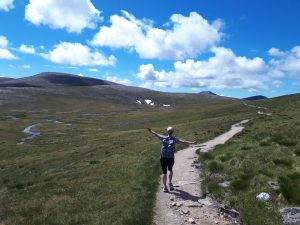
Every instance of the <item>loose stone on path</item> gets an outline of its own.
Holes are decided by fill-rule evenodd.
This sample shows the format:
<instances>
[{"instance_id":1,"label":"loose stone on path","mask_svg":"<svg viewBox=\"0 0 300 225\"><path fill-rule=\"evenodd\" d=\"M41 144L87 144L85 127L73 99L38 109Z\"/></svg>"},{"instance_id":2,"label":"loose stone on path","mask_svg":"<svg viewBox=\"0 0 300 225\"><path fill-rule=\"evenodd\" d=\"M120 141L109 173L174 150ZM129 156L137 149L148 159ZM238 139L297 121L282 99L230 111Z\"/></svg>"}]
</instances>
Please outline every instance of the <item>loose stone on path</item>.
<instances>
[{"instance_id":1,"label":"loose stone on path","mask_svg":"<svg viewBox=\"0 0 300 225\"><path fill-rule=\"evenodd\" d=\"M201 166L199 163L196 151L206 152L212 150L216 145L223 144L236 134L242 131L247 120L246 120L232 126L231 130L217 137L216 138L201 145L196 145L180 151L175 154L175 164L173 169L174 173L173 183L175 190L164 193L161 187L157 194L154 219L152 224L159 225L166 225L170 224L175 225L186 225L190 224L213 225L217 224L222 225L238 224L238 220L230 215L225 216L225 212L220 212L221 209L215 201L209 197L203 196L201 189ZM238 216L238 212L234 211L236 216Z\"/></svg>"}]
</instances>

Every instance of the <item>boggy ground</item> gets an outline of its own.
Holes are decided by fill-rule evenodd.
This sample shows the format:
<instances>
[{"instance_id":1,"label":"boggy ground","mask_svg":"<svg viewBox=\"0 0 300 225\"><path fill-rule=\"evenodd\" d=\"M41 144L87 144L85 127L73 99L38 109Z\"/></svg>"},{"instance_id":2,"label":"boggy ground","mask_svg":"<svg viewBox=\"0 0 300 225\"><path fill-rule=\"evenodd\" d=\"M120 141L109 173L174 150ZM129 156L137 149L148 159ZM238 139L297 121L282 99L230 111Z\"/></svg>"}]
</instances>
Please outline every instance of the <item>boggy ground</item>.
<instances>
[{"instance_id":1,"label":"boggy ground","mask_svg":"<svg viewBox=\"0 0 300 225\"><path fill-rule=\"evenodd\" d=\"M159 132L164 132L165 127L172 125L176 128L176 134L187 139L194 139L200 142L210 139L229 129L230 125L250 115L255 115L255 109L251 111L240 102L191 104L170 109L165 109L132 105L114 104L107 102L85 98L60 97L42 96L39 102L31 103L2 105L0 111L0 224L10 225L57 224L121 224L151 224L160 170L159 161L160 143L146 132L145 127L151 127ZM41 124L31 130L42 133L37 137L26 140L26 144L18 145L21 139L27 137L22 131L31 124ZM54 123L49 121L61 121L63 123ZM179 148L185 148L182 144Z\"/></svg>"},{"instance_id":2,"label":"boggy ground","mask_svg":"<svg viewBox=\"0 0 300 225\"><path fill-rule=\"evenodd\" d=\"M230 102L178 105L174 108L166 109L124 104L113 104L105 101L83 98L41 96L39 102L1 105L0 112L0 224L10 225L15 224L35 225L42 224L103 224L138 225L151 224L160 171L159 158L160 143L146 132L145 127L150 127L159 132L163 133L166 127L171 125L175 127L177 136L202 143L227 131L231 125L245 118L251 119L245 130L222 146L217 146L213 152L199 154L203 167L203 191L211 193L213 197L239 210L242 222L248 225L268 225L281 224L278 209L285 206L299 205L299 167L299 143L300 99L298 95L250 103L266 107L272 112L271 116L257 114L257 109L244 105L241 101ZM28 136L21 131L26 127L37 123L42 124L32 129L42 135L27 141L25 145L16 145L21 139ZM272 201L265 203L256 203L255 195L263 191L271 192ZM268 185L268 181L278 181L280 189L275 191ZM226 190L217 184L226 180L232 183ZM64 124L46 122L47 120L60 121ZM177 150L187 147L182 145Z\"/></svg>"}]
</instances>

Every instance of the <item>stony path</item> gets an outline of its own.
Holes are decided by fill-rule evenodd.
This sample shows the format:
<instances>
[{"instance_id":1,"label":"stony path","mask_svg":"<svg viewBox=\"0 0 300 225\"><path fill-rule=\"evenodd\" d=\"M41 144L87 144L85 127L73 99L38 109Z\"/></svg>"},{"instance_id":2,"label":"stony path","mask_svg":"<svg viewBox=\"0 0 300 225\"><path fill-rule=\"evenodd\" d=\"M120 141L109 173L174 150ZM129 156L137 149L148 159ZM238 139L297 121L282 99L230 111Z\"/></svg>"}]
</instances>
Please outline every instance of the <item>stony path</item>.
<instances>
[{"instance_id":1,"label":"stony path","mask_svg":"<svg viewBox=\"0 0 300 225\"><path fill-rule=\"evenodd\" d=\"M249 121L245 120L237 124L233 125L229 131L217 137L216 138L201 145L196 145L180 151L175 154L174 177L173 182L175 190L168 193L164 193L161 187L157 194L154 219L152 224L159 225L181 225L188 224L211 225L219 224L220 225L235 224L239 223L234 218L228 217L220 212L215 201L209 197L203 197L201 191L201 172L197 154L196 155L196 150L200 149L201 152L206 152L213 149L217 144L223 144L232 137L243 130L244 124Z\"/></svg>"}]
</instances>

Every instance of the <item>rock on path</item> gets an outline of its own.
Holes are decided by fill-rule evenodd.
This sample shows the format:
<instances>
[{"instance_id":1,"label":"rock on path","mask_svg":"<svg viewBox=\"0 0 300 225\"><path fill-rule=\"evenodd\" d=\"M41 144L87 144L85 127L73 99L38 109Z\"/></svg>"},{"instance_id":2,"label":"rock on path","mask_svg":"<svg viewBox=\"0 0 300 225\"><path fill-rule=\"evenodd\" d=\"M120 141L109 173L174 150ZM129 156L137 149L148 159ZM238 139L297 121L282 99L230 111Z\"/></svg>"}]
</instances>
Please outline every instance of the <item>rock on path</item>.
<instances>
[{"instance_id":1,"label":"rock on path","mask_svg":"<svg viewBox=\"0 0 300 225\"><path fill-rule=\"evenodd\" d=\"M198 157L195 150L199 150L199 146L195 145L180 151L175 154L175 164L173 170L174 171L173 184L176 190L165 193L163 191L161 187L159 190L156 199L155 213L153 221L153 225L181 225L190 224L213 225L217 224L221 225L238 224L238 222L233 218L225 214L221 213L218 207L218 203L209 197L203 197L201 189L201 171L199 168ZM232 125L231 129L227 132L217 137L216 138L201 145L200 152L206 152L212 150L216 145L223 144L235 135L243 130L244 126L249 120L244 120L237 124Z\"/></svg>"}]
</instances>

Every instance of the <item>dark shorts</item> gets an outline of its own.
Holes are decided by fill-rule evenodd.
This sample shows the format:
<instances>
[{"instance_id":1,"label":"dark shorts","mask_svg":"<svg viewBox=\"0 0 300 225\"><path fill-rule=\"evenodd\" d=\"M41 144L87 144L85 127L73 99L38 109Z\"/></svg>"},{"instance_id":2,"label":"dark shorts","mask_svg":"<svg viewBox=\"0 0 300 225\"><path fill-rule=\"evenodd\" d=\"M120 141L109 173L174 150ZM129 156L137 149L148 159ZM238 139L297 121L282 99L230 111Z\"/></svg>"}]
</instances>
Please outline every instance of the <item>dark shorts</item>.
<instances>
[{"instance_id":1,"label":"dark shorts","mask_svg":"<svg viewBox=\"0 0 300 225\"><path fill-rule=\"evenodd\" d=\"M165 158L161 157L161 161L160 159L163 174L166 174L167 172L167 170L172 171L172 170L174 163L174 158Z\"/></svg>"}]
</instances>

